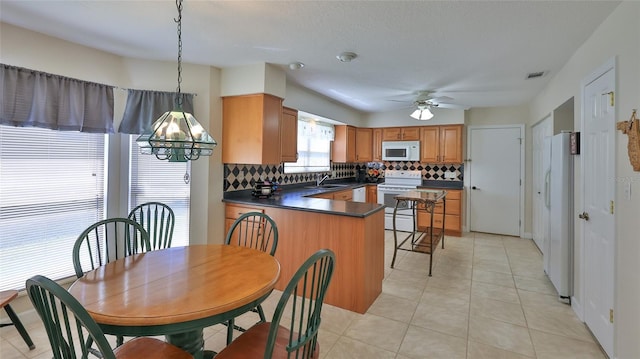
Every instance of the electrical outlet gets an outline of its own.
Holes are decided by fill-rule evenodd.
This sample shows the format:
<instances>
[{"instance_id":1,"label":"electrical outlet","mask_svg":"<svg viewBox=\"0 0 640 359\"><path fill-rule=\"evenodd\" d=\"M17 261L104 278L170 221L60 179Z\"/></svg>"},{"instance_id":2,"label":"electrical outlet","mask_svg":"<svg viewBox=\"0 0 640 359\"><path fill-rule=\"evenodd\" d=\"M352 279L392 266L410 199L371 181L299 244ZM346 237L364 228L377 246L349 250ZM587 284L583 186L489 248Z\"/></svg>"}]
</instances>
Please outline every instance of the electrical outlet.
<instances>
[{"instance_id":1,"label":"electrical outlet","mask_svg":"<svg viewBox=\"0 0 640 359\"><path fill-rule=\"evenodd\" d=\"M456 177L455 172L448 171L447 170L444 174L445 179L455 179Z\"/></svg>"}]
</instances>

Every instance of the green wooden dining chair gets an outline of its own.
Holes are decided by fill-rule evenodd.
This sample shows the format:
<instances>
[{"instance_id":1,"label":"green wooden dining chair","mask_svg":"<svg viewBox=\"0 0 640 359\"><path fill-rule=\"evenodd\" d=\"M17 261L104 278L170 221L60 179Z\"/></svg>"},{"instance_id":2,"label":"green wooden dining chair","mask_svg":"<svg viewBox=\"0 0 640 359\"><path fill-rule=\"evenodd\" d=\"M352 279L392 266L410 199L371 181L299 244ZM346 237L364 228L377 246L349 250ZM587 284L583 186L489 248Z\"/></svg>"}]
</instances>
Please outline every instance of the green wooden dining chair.
<instances>
[{"instance_id":1,"label":"green wooden dining chair","mask_svg":"<svg viewBox=\"0 0 640 359\"><path fill-rule=\"evenodd\" d=\"M172 209L166 204L159 202L147 202L137 206L130 211L128 218L141 224L149 235L150 240L151 250L170 248L171 246L175 223L175 215Z\"/></svg>"},{"instance_id":2,"label":"green wooden dining chair","mask_svg":"<svg viewBox=\"0 0 640 359\"><path fill-rule=\"evenodd\" d=\"M333 252L327 249L322 249L315 253L300 266L284 290L276 307L272 321L258 324L250 328L216 355L216 359L240 358L244 359L261 358L319 358L319 346L317 338L321 322L321 311L325 295L331 280L334 268L335 256Z\"/></svg>"},{"instance_id":3,"label":"green wooden dining chair","mask_svg":"<svg viewBox=\"0 0 640 359\"><path fill-rule=\"evenodd\" d=\"M81 278L85 272L96 269L98 267L117 259L144 252L151 250L149 238L148 234L142 225L133 220L126 218L109 218L95 223L90 226L81 233L74 244L72 252L73 263L77 278Z\"/></svg>"},{"instance_id":4,"label":"green wooden dining chair","mask_svg":"<svg viewBox=\"0 0 640 359\"><path fill-rule=\"evenodd\" d=\"M273 256L277 248L278 238L278 230L276 224L270 216L260 212L248 212L243 214L234 221L227 234L225 240L225 244L242 246L251 248L268 253ZM227 325L227 345L233 340L233 329L245 332L245 328L235 325L235 320L233 319L223 324ZM266 320L262 306L259 305L251 311L258 313L260 319L257 323L262 323Z\"/></svg>"},{"instance_id":5,"label":"green wooden dining chair","mask_svg":"<svg viewBox=\"0 0 640 359\"><path fill-rule=\"evenodd\" d=\"M151 250L148 234L142 225L131 219L115 217L107 219L94 223L82 232L77 239L72 250L72 259L77 278L83 277L85 272L93 270L112 261L135 254ZM88 338L86 345L91 353L100 358L99 354L92 346L92 338ZM125 339L121 336L116 336L117 345L121 345Z\"/></svg>"},{"instance_id":6,"label":"green wooden dining chair","mask_svg":"<svg viewBox=\"0 0 640 359\"><path fill-rule=\"evenodd\" d=\"M170 358L175 359L182 359L193 358L192 355L175 346L157 339L146 337L135 338L114 349L112 349L101 329L82 305L68 292L55 282L46 277L38 275L26 280L26 289L29 297L38 314L43 322L53 354L53 359L61 359L86 358L88 354L88 349L85 344L90 337L95 344L102 358L109 359Z\"/></svg>"}]
</instances>

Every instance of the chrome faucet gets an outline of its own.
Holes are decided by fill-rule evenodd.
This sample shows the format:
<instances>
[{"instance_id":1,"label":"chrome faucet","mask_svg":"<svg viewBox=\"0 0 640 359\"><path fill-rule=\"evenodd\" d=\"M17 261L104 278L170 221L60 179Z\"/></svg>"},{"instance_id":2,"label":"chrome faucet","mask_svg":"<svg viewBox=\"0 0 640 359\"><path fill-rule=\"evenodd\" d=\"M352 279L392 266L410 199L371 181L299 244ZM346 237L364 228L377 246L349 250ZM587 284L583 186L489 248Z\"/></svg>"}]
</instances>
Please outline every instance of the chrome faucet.
<instances>
[{"instance_id":1,"label":"chrome faucet","mask_svg":"<svg viewBox=\"0 0 640 359\"><path fill-rule=\"evenodd\" d=\"M329 178L330 178L330 176L329 174L325 174L321 179L319 174L316 179L316 186L321 186L324 181Z\"/></svg>"}]
</instances>

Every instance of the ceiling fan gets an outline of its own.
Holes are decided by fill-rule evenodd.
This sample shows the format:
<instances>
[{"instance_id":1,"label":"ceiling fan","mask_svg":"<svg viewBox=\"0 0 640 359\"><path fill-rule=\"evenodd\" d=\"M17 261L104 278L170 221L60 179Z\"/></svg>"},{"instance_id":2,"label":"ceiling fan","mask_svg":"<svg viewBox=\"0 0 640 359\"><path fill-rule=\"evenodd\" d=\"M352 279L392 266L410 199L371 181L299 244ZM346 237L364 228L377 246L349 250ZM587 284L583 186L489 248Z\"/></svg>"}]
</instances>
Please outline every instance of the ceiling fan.
<instances>
[{"instance_id":1,"label":"ceiling fan","mask_svg":"<svg viewBox=\"0 0 640 359\"><path fill-rule=\"evenodd\" d=\"M436 92L432 91L425 90L423 91L418 91L413 93L415 97L414 101L408 100L399 100L391 99L388 101L402 102L411 103L411 106L419 109L428 108L430 109L435 107L451 109L468 109L468 106L459 105L451 103L454 99L448 96L432 96Z\"/></svg>"}]
</instances>

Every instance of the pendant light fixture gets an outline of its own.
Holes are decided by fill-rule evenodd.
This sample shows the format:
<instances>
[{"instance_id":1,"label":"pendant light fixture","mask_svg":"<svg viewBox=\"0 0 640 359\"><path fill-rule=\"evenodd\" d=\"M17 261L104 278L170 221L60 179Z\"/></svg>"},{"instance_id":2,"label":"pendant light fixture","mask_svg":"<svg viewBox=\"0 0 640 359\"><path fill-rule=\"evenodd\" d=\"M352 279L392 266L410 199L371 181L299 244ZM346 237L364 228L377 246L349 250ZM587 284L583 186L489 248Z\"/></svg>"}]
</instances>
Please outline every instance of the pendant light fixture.
<instances>
[{"instance_id":1,"label":"pendant light fixture","mask_svg":"<svg viewBox=\"0 0 640 359\"><path fill-rule=\"evenodd\" d=\"M418 104L417 102L417 108L410 116L415 119L420 120L429 120L434 117L433 113L430 110L431 105L428 103L423 102L419 102Z\"/></svg>"},{"instance_id":2,"label":"pendant light fixture","mask_svg":"<svg viewBox=\"0 0 640 359\"><path fill-rule=\"evenodd\" d=\"M182 0L176 0L176 5L178 12L178 18L173 20L177 23L178 47L178 74L177 79L178 83L174 109L166 112L157 119L136 141L140 147L143 154L153 154L159 159L174 162L185 162L191 160L196 160L201 156L211 156L217 143L198 122L193 115L183 110L183 96L181 92L182 70L181 60L182 56L182 41L181 37L182 19Z\"/></svg>"}]
</instances>

